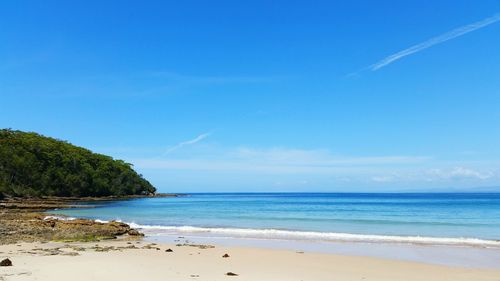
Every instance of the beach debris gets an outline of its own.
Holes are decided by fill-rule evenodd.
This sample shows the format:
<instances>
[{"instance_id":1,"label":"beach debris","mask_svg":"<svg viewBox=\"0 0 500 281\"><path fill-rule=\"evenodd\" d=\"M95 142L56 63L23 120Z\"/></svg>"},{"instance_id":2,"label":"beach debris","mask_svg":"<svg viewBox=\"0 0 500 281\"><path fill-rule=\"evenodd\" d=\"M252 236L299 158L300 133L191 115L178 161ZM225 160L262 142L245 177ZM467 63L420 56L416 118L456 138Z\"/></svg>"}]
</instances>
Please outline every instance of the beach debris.
<instances>
[{"instance_id":1,"label":"beach debris","mask_svg":"<svg viewBox=\"0 0 500 281\"><path fill-rule=\"evenodd\" d=\"M12 261L9 259L7 258L5 259L0 262L0 266L12 266Z\"/></svg>"},{"instance_id":2,"label":"beach debris","mask_svg":"<svg viewBox=\"0 0 500 281\"><path fill-rule=\"evenodd\" d=\"M193 244L185 243L183 244L176 244L177 247L187 246L190 247L195 247L201 249L211 249L216 247L212 245L198 244Z\"/></svg>"},{"instance_id":3,"label":"beach debris","mask_svg":"<svg viewBox=\"0 0 500 281\"><path fill-rule=\"evenodd\" d=\"M75 251L79 251L77 252L82 251L86 251L86 248L84 247L72 246L71 248Z\"/></svg>"},{"instance_id":4,"label":"beach debris","mask_svg":"<svg viewBox=\"0 0 500 281\"><path fill-rule=\"evenodd\" d=\"M62 252L59 247L57 248L39 248L31 249L33 250L28 252L31 253L38 255L45 256L52 256L61 254Z\"/></svg>"},{"instance_id":5,"label":"beach debris","mask_svg":"<svg viewBox=\"0 0 500 281\"><path fill-rule=\"evenodd\" d=\"M300 254L304 254L304 252L302 251L297 251L296 253Z\"/></svg>"},{"instance_id":6,"label":"beach debris","mask_svg":"<svg viewBox=\"0 0 500 281\"><path fill-rule=\"evenodd\" d=\"M198 278L199 276L200 275L196 275L192 274L192 275L189 276L193 278Z\"/></svg>"},{"instance_id":7,"label":"beach debris","mask_svg":"<svg viewBox=\"0 0 500 281\"><path fill-rule=\"evenodd\" d=\"M114 250L118 250L113 246L97 246L89 248L92 249L97 252L106 252Z\"/></svg>"},{"instance_id":8,"label":"beach debris","mask_svg":"<svg viewBox=\"0 0 500 281\"><path fill-rule=\"evenodd\" d=\"M144 249L150 249L159 250L161 249L155 246L158 244L152 243L147 245L146 245L141 248Z\"/></svg>"},{"instance_id":9,"label":"beach debris","mask_svg":"<svg viewBox=\"0 0 500 281\"><path fill-rule=\"evenodd\" d=\"M80 254L76 252L61 252L60 255L67 256L79 256Z\"/></svg>"},{"instance_id":10,"label":"beach debris","mask_svg":"<svg viewBox=\"0 0 500 281\"><path fill-rule=\"evenodd\" d=\"M165 252L173 252L173 250L169 248L170 249L166 249Z\"/></svg>"},{"instance_id":11,"label":"beach debris","mask_svg":"<svg viewBox=\"0 0 500 281\"><path fill-rule=\"evenodd\" d=\"M230 256L226 253L221 257L225 258L229 258Z\"/></svg>"},{"instance_id":12,"label":"beach debris","mask_svg":"<svg viewBox=\"0 0 500 281\"><path fill-rule=\"evenodd\" d=\"M227 272L226 275L229 276L238 276L238 274L231 272Z\"/></svg>"}]
</instances>

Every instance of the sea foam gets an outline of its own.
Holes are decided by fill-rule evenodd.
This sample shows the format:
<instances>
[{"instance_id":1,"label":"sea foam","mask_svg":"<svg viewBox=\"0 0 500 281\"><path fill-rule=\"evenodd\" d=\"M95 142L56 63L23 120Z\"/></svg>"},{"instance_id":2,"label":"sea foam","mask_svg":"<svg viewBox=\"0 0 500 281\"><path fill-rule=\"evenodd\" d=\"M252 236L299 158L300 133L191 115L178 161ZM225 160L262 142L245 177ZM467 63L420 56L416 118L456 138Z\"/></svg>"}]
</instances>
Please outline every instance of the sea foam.
<instances>
[{"instance_id":1,"label":"sea foam","mask_svg":"<svg viewBox=\"0 0 500 281\"><path fill-rule=\"evenodd\" d=\"M471 238L436 237L414 236L371 235L367 234L358 234L327 232L297 231L273 229L228 228L216 228L185 226L170 226L148 225L142 225L134 223L128 223L131 227L140 229L151 235L186 234L212 236L224 237L241 238L272 239L297 240L344 242L392 243L403 243L433 245L443 245L466 246L494 248L500 248L500 241Z\"/></svg>"}]
</instances>

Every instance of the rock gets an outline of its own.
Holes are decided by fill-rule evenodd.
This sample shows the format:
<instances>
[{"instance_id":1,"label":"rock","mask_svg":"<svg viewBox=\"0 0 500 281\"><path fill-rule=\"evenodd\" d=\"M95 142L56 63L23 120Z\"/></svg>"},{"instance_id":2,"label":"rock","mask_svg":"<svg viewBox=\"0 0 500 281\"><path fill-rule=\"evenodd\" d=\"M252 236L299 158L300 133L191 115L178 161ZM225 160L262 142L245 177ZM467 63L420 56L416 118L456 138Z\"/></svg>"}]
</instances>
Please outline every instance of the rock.
<instances>
[{"instance_id":1,"label":"rock","mask_svg":"<svg viewBox=\"0 0 500 281\"><path fill-rule=\"evenodd\" d=\"M74 201L78 201L81 199L53 199L49 198L41 199L32 199L22 198L20 199L8 199L0 200L0 244L14 244L22 241L27 242L32 242L37 241L43 243L48 241L71 242L85 242L102 240L107 239L113 239L120 235L127 234L131 237L138 238L142 236L140 232L131 228L130 226L124 223L115 221L105 223L82 219L66 220L50 216L46 213L39 213L37 212L59 208L67 208L74 207L70 203ZM78 205L79 208L84 205Z\"/></svg>"},{"instance_id":2,"label":"rock","mask_svg":"<svg viewBox=\"0 0 500 281\"><path fill-rule=\"evenodd\" d=\"M165 250L165 252L173 252L173 250L169 248L170 249Z\"/></svg>"},{"instance_id":3,"label":"rock","mask_svg":"<svg viewBox=\"0 0 500 281\"><path fill-rule=\"evenodd\" d=\"M130 226L127 224L122 222L116 221L113 221L109 222L109 225L112 226L119 228L127 228Z\"/></svg>"},{"instance_id":4,"label":"rock","mask_svg":"<svg viewBox=\"0 0 500 281\"><path fill-rule=\"evenodd\" d=\"M132 236L144 236L144 234L135 229L130 229L129 231L128 229L128 234Z\"/></svg>"},{"instance_id":5,"label":"rock","mask_svg":"<svg viewBox=\"0 0 500 281\"><path fill-rule=\"evenodd\" d=\"M56 225L56 220L50 219L52 220L47 220L46 219L45 224L52 228L54 228Z\"/></svg>"},{"instance_id":6,"label":"rock","mask_svg":"<svg viewBox=\"0 0 500 281\"><path fill-rule=\"evenodd\" d=\"M0 262L0 266L12 266L12 264L11 260L7 258L8 259L5 259Z\"/></svg>"},{"instance_id":7,"label":"rock","mask_svg":"<svg viewBox=\"0 0 500 281\"><path fill-rule=\"evenodd\" d=\"M227 272L226 275L229 276L238 276L238 274L231 272Z\"/></svg>"},{"instance_id":8,"label":"rock","mask_svg":"<svg viewBox=\"0 0 500 281\"><path fill-rule=\"evenodd\" d=\"M229 258L230 257L227 253L222 256L224 258Z\"/></svg>"}]
</instances>

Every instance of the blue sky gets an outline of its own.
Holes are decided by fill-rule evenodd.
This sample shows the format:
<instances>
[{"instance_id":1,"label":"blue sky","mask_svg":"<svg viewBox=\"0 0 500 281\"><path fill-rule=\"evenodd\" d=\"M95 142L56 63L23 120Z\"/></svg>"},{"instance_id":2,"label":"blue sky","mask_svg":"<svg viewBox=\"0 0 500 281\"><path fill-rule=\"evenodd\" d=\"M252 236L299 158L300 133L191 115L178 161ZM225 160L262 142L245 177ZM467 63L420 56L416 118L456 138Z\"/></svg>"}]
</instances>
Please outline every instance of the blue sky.
<instances>
[{"instance_id":1,"label":"blue sky","mask_svg":"<svg viewBox=\"0 0 500 281\"><path fill-rule=\"evenodd\" d=\"M500 1L112 1L18 1L0 2L0 127L40 132L127 161L162 191L182 192L197 191L411 191L500 190L500 174Z\"/></svg>"}]
</instances>

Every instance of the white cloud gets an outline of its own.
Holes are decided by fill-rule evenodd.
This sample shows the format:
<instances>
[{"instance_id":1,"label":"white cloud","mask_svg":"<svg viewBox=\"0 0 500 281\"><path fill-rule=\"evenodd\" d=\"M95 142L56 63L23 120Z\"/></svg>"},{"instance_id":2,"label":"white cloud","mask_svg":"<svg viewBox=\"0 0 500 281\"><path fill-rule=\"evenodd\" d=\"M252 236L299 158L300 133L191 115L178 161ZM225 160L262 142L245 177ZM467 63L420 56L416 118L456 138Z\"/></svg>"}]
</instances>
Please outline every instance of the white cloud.
<instances>
[{"instance_id":1,"label":"white cloud","mask_svg":"<svg viewBox=\"0 0 500 281\"><path fill-rule=\"evenodd\" d=\"M168 148L165 152L165 154L168 154L185 146L192 145L193 145L205 139L211 135L211 133L204 133L200 135L193 139L181 142L175 145Z\"/></svg>"},{"instance_id":2,"label":"white cloud","mask_svg":"<svg viewBox=\"0 0 500 281\"><path fill-rule=\"evenodd\" d=\"M430 39L426 41L391 55L370 66L371 71L375 71L392 63L395 61L410 55L421 51L436 45L461 36L479 29L500 21L500 13L493 16L477 22L467 25L458 28L451 31Z\"/></svg>"}]
</instances>

